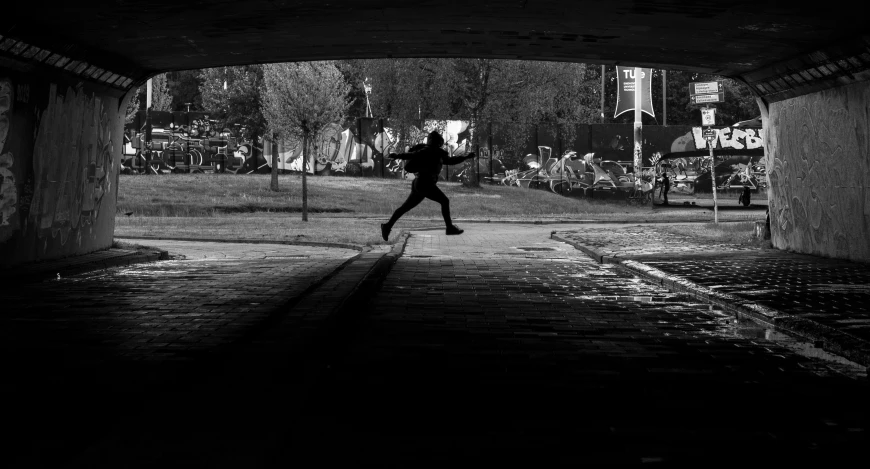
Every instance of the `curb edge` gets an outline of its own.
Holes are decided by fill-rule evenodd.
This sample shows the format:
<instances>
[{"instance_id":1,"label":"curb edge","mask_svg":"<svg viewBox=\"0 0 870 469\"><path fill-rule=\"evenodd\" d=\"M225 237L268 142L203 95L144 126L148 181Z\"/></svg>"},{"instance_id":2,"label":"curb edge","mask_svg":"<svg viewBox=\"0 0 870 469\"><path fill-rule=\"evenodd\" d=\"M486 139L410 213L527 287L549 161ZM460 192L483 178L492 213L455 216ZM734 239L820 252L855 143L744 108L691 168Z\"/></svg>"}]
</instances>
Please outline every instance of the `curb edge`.
<instances>
[{"instance_id":1,"label":"curb edge","mask_svg":"<svg viewBox=\"0 0 870 469\"><path fill-rule=\"evenodd\" d=\"M821 344L823 350L842 356L866 367L870 367L870 343L809 319L797 317L726 293L718 292L681 277L669 274L639 261L619 259L604 255L584 245L558 237L553 231L550 238L568 244L585 253L597 262L615 264L620 268L676 293L684 293L706 302L714 304L742 318L748 319L767 327L792 334Z\"/></svg>"}]
</instances>

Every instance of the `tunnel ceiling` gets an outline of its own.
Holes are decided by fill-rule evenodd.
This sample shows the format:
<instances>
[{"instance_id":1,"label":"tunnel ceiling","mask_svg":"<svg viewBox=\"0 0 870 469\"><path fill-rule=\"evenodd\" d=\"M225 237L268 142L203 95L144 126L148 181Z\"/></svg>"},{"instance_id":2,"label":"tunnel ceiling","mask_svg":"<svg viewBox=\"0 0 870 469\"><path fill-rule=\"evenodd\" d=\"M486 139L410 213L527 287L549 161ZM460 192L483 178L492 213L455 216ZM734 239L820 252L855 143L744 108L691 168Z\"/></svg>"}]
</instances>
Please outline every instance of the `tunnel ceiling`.
<instances>
[{"instance_id":1,"label":"tunnel ceiling","mask_svg":"<svg viewBox=\"0 0 870 469\"><path fill-rule=\"evenodd\" d=\"M134 84L157 72L238 64L304 60L399 57L479 57L569 61L701 71L746 79L761 95L786 97L835 83L866 79L870 56L870 25L865 14L855 11L853 2L710 1L622 0L592 1L559 0L461 1L332 0L187 2L158 0L84 1L62 8L48 2L18 2L0 18L0 35L89 63L131 78Z\"/></svg>"}]
</instances>

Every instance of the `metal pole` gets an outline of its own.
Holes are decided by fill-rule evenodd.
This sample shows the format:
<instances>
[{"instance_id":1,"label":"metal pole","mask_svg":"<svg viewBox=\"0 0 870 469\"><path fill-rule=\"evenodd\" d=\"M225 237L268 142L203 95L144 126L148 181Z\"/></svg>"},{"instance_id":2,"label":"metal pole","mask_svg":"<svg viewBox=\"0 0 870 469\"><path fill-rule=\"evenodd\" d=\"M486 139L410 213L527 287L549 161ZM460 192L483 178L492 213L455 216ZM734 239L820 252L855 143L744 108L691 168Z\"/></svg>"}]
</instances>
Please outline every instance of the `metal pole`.
<instances>
[{"instance_id":1,"label":"metal pole","mask_svg":"<svg viewBox=\"0 0 870 469\"><path fill-rule=\"evenodd\" d=\"M380 154L381 154L380 163L382 179L386 178L385 171L384 140L385 139L383 118L379 118L379 131L381 139L381 143Z\"/></svg>"},{"instance_id":2,"label":"metal pole","mask_svg":"<svg viewBox=\"0 0 870 469\"><path fill-rule=\"evenodd\" d=\"M600 93L601 97L600 102L600 121L603 125L605 117L604 111L605 99L605 65L601 65L601 86Z\"/></svg>"},{"instance_id":3,"label":"metal pole","mask_svg":"<svg viewBox=\"0 0 870 469\"><path fill-rule=\"evenodd\" d=\"M711 181L713 197L714 209L714 223L718 224L718 209L717 192L715 170L715 158L713 148L715 139L709 139L708 142L708 146L711 159ZM709 109L709 105L704 107ZM709 125L707 128L710 129Z\"/></svg>"},{"instance_id":4,"label":"metal pole","mask_svg":"<svg viewBox=\"0 0 870 469\"><path fill-rule=\"evenodd\" d=\"M358 118L357 126L358 134L357 133L358 141L358 160L360 171L359 177L363 176L362 166L363 160L363 152L364 150L362 132L362 122L361 118Z\"/></svg>"},{"instance_id":5,"label":"metal pole","mask_svg":"<svg viewBox=\"0 0 870 469\"><path fill-rule=\"evenodd\" d=\"M145 174L148 175L152 171L151 164L152 148L153 144L152 139L152 120L151 115L152 93L152 79L148 79L146 86L146 107L145 114L146 118L145 139L145 153Z\"/></svg>"},{"instance_id":6,"label":"metal pole","mask_svg":"<svg viewBox=\"0 0 870 469\"><path fill-rule=\"evenodd\" d=\"M494 178L493 169L493 160L494 158L492 146L492 125L490 121L489 126L487 143L489 158L489 166L490 178Z\"/></svg>"},{"instance_id":7,"label":"metal pole","mask_svg":"<svg viewBox=\"0 0 870 469\"><path fill-rule=\"evenodd\" d=\"M479 186L479 167L480 149L480 145L478 144L476 148L478 148L477 149L474 160L475 168L475 174L477 185Z\"/></svg>"},{"instance_id":8,"label":"metal pole","mask_svg":"<svg viewBox=\"0 0 870 469\"><path fill-rule=\"evenodd\" d=\"M302 157L303 161L302 182L302 221L306 222L308 221L307 178L307 167L308 153L307 149L308 137L308 132L303 132L303 140Z\"/></svg>"},{"instance_id":9,"label":"metal pole","mask_svg":"<svg viewBox=\"0 0 870 469\"><path fill-rule=\"evenodd\" d=\"M642 115L641 111L642 103L642 79L641 75L642 71L640 67L634 67L634 79L635 83L634 90L634 164L635 186L639 187L642 164Z\"/></svg>"},{"instance_id":10,"label":"metal pole","mask_svg":"<svg viewBox=\"0 0 870 469\"><path fill-rule=\"evenodd\" d=\"M663 111L663 125L667 127L667 87L666 89L667 83L667 70L662 70L663 81L662 84L662 89Z\"/></svg>"},{"instance_id":11,"label":"metal pole","mask_svg":"<svg viewBox=\"0 0 870 469\"><path fill-rule=\"evenodd\" d=\"M272 163L271 174L271 185L270 189L276 192L279 190L278 187L278 134L273 132L270 150L271 150L271 159Z\"/></svg>"}]
</instances>

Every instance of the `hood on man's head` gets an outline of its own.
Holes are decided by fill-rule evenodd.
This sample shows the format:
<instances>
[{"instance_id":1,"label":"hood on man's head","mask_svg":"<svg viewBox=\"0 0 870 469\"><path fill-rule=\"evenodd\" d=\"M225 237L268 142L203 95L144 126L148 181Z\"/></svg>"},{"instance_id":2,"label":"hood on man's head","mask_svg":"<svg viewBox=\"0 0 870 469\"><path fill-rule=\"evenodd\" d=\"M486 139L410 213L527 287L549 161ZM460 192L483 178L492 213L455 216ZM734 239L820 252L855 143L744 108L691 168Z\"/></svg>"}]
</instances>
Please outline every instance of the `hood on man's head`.
<instances>
[{"instance_id":1,"label":"hood on man's head","mask_svg":"<svg viewBox=\"0 0 870 469\"><path fill-rule=\"evenodd\" d=\"M435 147L441 147L444 143L444 139L437 131L433 131L428 135L427 140L427 145Z\"/></svg>"}]
</instances>

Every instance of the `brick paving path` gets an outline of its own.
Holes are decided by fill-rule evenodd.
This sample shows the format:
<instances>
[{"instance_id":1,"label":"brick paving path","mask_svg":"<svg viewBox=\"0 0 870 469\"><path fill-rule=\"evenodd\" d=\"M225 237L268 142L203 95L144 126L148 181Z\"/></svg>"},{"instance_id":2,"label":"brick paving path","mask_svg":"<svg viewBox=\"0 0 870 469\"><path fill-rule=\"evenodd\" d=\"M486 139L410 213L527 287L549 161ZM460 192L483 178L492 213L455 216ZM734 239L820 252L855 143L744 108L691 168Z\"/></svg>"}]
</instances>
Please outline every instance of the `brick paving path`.
<instances>
[{"instance_id":1,"label":"brick paving path","mask_svg":"<svg viewBox=\"0 0 870 469\"><path fill-rule=\"evenodd\" d=\"M870 265L777 251L745 253L718 259L689 259L683 258L678 261L648 260L644 263L661 270L687 279L720 292L731 294L791 315L809 319L834 329L842 331L866 341L870 341Z\"/></svg>"},{"instance_id":2,"label":"brick paving path","mask_svg":"<svg viewBox=\"0 0 870 469\"><path fill-rule=\"evenodd\" d=\"M579 230L564 231L559 228L555 234L567 240L576 242L593 250L599 256L606 256L615 260L627 258L636 260L652 257L656 258L689 255L728 255L745 252L754 252L759 249L750 246L716 242L697 239L689 235L674 234L657 230L655 225L635 225L633 226L605 227L590 227Z\"/></svg>"},{"instance_id":3,"label":"brick paving path","mask_svg":"<svg viewBox=\"0 0 870 469\"><path fill-rule=\"evenodd\" d=\"M139 263L157 261L160 257L160 251L139 251L135 250L110 248L85 255L24 264L0 269L0 282L7 284L12 283L37 281L81 273L96 270Z\"/></svg>"},{"instance_id":4,"label":"brick paving path","mask_svg":"<svg viewBox=\"0 0 870 469\"><path fill-rule=\"evenodd\" d=\"M670 462L717 463L791 463L864 457L867 434L866 373L858 382L838 374L827 365L796 354L784 344L764 340L765 334L738 334L733 318L712 307L648 284L609 265L599 265L567 245L547 239L547 228L466 225L466 235L450 238L436 232L418 232L410 239L407 249L364 312L359 333L317 389L293 451L307 452L334 464L373 463L384 466L467 464L501 465Z\"/></svg>"},{"instance_id":5,"label":"brick paving path","mask_svg":"<svg viewBox=\"0 0 870 469\"><path fill-rule=\"evenodd\" d=\"M37 467L68 456L74 447L87 445L117 417L112 411L130 412L130 400L196 380L211 363L233 353L235 345L259 334L272 315L286 312L283 308L358 252L353 250L295 246L162 242L160 247L196 260L173 260L105 270L47 281L12 285L0 289L0 300L5 305L0 320L0 340L3 344L4 396L7 402L27 402L4 415L8 426L16 428L16 436L32 446L20 463ZM305 322L303 310L294 310L285 321ZM35 441L27 438L43 431L43 436Z\"/></svg>"},{"instance_id":6,"label":"brick paving path","mask_svg":"<svg viewBox=\"0 0 870 469\"><path fill-rule=\"evenodd\" d=\"M866 264L799 254L776 250L701 241L687 236L661 232L653 225L602 229L587 229L555 232L555 235L576 243L596 259L602 256L617 261L624 259L639 260L666 273L689 280L699 285L774 309L786 314L806 319L849 335L865 342L870 342L870 265Z\"/></svg>"},{"instance_id":7,"label":"brick paving path","mask_svg":"<svg viewBox=\"0 0 870 469\"><path fill-rule=\"evenodd\" d=\"M101 377L99 368L53 383L39 375L55 372L37 367L11 373L30 393L3 397L21 404L9 426L20 430L11 442L31 445L30 457L46 466L72 461L71 467L164 467L409 466L691 462L695 465L761 463L838 465L867 455L867 373L847 364L810 358L794 353L802 346L740 322L716 308L654 286L609 265L600 265L569 245L549 239L551 226L465 225L466 235L448 238L440 231L416 232L380 288L372 288L369 300L338 301L379 257L368 254L306 293L279 315L266 315L262 326L239 339L217 366L205 366L196 354L172 379L153 382L118 379L121 367L134 366L127 359ZM168 295L176 301L217 307L229 303L278 301L280 288L252 302L243 289L226 298L209 300L206 293L216 281L236 285L271 275L276 286L296 276L280 267L312 260L287 258L276 260L187 261L169 265L193 274L154 273L147 282L117 274L82 279L81 304L97 302L97 315L81 324L101 325L110 310L108 298L120 303L153 293L144 285L161 282L168 287L194 278L201 296ZM321 320L337 308L356 314L336 338L314 334L329 346L294 347L297 331ZM70 340L75 330L53 336L70 344L43 360L74 364L87 344ZM52 344L35 329L27 334L8 333L4 338L20 349L32 340ZM15 293L28 300L50 302L51 286ZM59 314L46 324L67 322L71 308L52 302ZM41 466L19 457L19 467ZM84 430L85 426L102 427L102 434Z\"/></svg>"}]
</instances>

